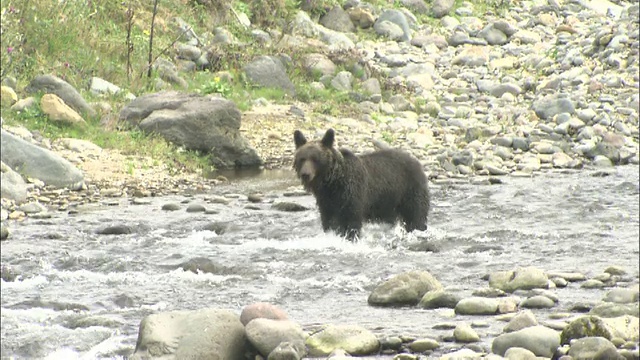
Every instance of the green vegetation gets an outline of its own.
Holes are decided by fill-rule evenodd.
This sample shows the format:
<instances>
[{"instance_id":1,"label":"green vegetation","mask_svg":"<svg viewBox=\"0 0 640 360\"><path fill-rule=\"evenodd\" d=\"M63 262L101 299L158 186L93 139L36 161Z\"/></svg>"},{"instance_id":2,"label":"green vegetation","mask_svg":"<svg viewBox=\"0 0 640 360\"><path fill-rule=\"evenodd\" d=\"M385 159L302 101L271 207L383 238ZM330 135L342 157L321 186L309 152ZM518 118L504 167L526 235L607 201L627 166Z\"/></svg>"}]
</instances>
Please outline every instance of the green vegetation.
<instances>
[{"instance_id":1,"label":"green vegetation","mask_svg":"<svg viewBox=\"0 0 640 360\"><path fill-rule=\"evenodd\" d=\"M330 87L319 89L309 84L320 79L321 73L309 73L300 67L302 56L313 50L279 48L265 51L263 46L241 45L253 42L251 32L239 20L245 14L256 28L286 32L298 10L305 10L315 19L344 0L182 0L162 1L130 0L126 1L96 0L63 1L51 0L3 0L1 5L2 47L0 53L1 79L14 78L17 82L16 90L21 98L27 97L21 91L36 75L53 73L81 91L86 100L107 102L113 111L99 116L115 118L127 101L123 95L101 97L87 91L89 78L96 76L105 79L138 96L155 90L160 74L149 65L159 58L174 58L176 44L185 41L186 34L192 30L213 54L211 69L203 71L181 72L180 76L187 82L187 89L178 89L205 94L218 94L235 102L241 111L249 110L256 99L261 98L277 103L294 100L312 104L316 113L337 116L351 116L359 113L350 93L337 91ZM75 137L89 140L104 148L115 148L124 153L148 156L165 163L179 163L188 169L208 168L207 159L196 153L186 151L159 138L124 126L103 126L99 118L85 118L88 126L72 127L50 122L37 106L19 113L2 108L2 117L8 125L21 125L50 138ZM287 69L296 90L295 99L278 89L259 88L249 84L242 71L243 66L261 54L287 53L293 58ZM367 71L357 63L362 56L354 49L327 54L341 70L350 69L357 78L364 77ZM219 28L228 30L239 41L231 45L211 45L214 31ZM357 35L363 38L376 38L372 29L359 30ZM372 0L373 5L388 7L389 3L382 0ZM178 18L193 28L178 27ZM423 15L420 20L428 23L436 20ZM386 89L385 96L393 89Z\"/></svg>"}]
</instances>

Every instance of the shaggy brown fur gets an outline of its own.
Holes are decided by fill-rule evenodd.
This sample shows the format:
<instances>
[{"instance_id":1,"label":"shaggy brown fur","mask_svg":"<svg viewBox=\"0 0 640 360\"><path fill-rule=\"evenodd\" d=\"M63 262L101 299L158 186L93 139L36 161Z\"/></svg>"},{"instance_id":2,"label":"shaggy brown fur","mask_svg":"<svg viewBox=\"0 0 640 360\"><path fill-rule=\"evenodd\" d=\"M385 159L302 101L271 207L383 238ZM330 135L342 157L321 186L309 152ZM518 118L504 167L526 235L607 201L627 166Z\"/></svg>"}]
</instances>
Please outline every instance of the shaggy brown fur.
<instances>
[{"instance_id":1,"label":"shaggy brown fur","mask_svg":"<svg viewBox=\"0 0 640 360\"><path fill-rule=\"evenodd\" d=\"M309 142L299 130L294 131L294 140L296 148L294 167L297 175L304 187L314 195L319 208L324 231L332 230L352 240L358 237L364 221L392 223L402 220L407 231L426 230L430 201L427 178L420 163L408 154L396 149L387 149L357 156L347 149L334 149L335 134L334 129L329 129L320 141Z\"/></svg>"}]
</instances>

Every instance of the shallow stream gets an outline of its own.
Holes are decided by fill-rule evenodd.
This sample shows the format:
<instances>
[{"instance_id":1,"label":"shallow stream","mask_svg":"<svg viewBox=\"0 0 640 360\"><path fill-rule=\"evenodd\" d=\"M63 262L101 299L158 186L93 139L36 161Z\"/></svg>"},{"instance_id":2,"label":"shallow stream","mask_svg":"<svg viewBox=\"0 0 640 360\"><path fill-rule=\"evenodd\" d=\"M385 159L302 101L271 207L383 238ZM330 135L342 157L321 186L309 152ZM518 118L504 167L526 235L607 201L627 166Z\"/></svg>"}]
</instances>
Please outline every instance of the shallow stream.
<instances>
[{"instance_id":1,"label":"shallow stream","mask_svg":"<svg viewBox=\"0 0 640 360\"><path fill-rule=\"evenodd\" d=\"M123 358L134 350L139 322L145 315L160 311L217 307L239 311L247 304L264 301L279 305L296 321L308 328L325 323L349 323L362 325L378 334L424 336L442 339L452 331L431 329L436 322L485 321L487 326L476 329L488 348L492 337L500 333L504 324L487 317L453 316L451 310L423 310L413 307L395 309L368 307L366 299L373 288L388 277L413 269L428 270L449 289L463 296L489 284L481 277L490 272L531 265L546 270L578 271L594 277L610 265L622 266L637 282L639 253L639 175L637 166L625 166L610 171L550 172L531 178L502 178L503 184L487 185L458 184L432 185L433 209L426 234L403 234L399 226L367 225L358 244L322 232L312 196L284 196L290 187L299 185L291 172L283 171L232 180L228 185L216 186L210 194L154 198L147 205L134 205L122 198L119 206L82 206L75 214L59 213L48 219L32 219L10 225L12 236L1 246L1 264L18 275L17 281L1 282L1 359L18 358L76 359ZM577 303L596 303L607 290L581 289L577 283L556 291L561 301L555 309L535 312L542 321L551 312L567 311ZM180 263L202 257L212 261L213 273L197 273L181 270ZM290 201L312 208L301 212L283 212L271 209L271 202ZM134 231L129 235L98 235L95 231L110 225L127 225ZM219 211L215 214L186 213L187 202ZM246 195L257 192L264 194L263 203L248 203ZM161 206L170 202L183 203L180 211L162 211ZM226 195L230 204L207 203L206 198ZM416 251L416 244L427 241L437 252ZM462 347L458 344L442 341L442 352ZM223 233L200 229L213 222Z\"/></svg>"}]
</instances>

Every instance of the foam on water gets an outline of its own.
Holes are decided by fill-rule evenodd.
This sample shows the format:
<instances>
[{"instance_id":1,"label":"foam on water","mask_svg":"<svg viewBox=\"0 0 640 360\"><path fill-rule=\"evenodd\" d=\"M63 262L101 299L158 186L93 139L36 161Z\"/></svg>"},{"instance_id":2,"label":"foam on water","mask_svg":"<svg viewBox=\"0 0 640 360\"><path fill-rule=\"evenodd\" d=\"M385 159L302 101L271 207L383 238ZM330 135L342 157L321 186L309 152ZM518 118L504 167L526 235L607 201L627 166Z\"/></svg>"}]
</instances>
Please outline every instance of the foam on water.
<instances>
[{"instance_id":1,"label":"foam on water","mask_svg":"<svg viewBox=\"0 0 640 360\"><path fill-rule=\"evenodd\" d=\"M408 270L427 270L448 288L467 296L475 289L488 285L483 274L533 265L544 270L578 271L594 276L610 265L619 265L638 277L638 187L618 187L619 181L638 182L637 166L624 177L591 177L587 174L536 177L524 180L508 178L499 186L458 185L450 187L433 186L434 205L427 232L405 233L401 226L365 225L359 242L351 242L321 229L317 210L285 214L267 209L248 212L243 199L230 203L221 214L209 216L146 211L160 208L157 203L182 199L156 199L153 205L136 205L135 210L123 215L121 208L108 208L99 214L81 212L74 218L51 219L52 224L15 223L16 233L25 234L2 243L2 263L20 276L16 282L0 282L4 307L39 298L30 309L2 308L2 355L46 359L118 359L134 350L139 323L149 313L215 307L237 310L258 300L276 303L301 325L343 322L362 325L383 335L447 336L431 328L435 322L451 321L451 311L372 307L366 305L370 291L383 281ZM100 237L87 235L93 228L102 224L107 217L126 223L148 222L156 229L131 235ZM606 290L555 289L562 299L556 310L569 311L567 304L578 301L598 301ZM196 257L207 258L224 270L223 274L195 273L176 268L177 264ZM67 324L93 316L104 317L116 323L69 329ZM194 230L207 221L231 222L226 233ZM491 343L491 334L501 332L503 324L484 318L490 325L482 339L482 347ZM52 229L69 236L62 241L33 241ZM58 311L37 307L80 305L90 310ZM423 252L413 245L434 243L439 252ZM308 205L313 202L312 197L286 199ZM217 194L247 192L220 187ZM579 183L590 183L594 186L572 186Z\"/></svg>"},{"instance_id":2,"label":"foam on water","mask_svg":"<svg viewBox=\"0 0 640 360\"><path fill-rule=\"evenodd\" d=\"M47 283L50 281L43 275L38 275L31 278L23 279L19 278L15 281L6 282L0 278L0 286L3 291L8 290L23 290L33 288Z\"/></svg>"}]
</instances>

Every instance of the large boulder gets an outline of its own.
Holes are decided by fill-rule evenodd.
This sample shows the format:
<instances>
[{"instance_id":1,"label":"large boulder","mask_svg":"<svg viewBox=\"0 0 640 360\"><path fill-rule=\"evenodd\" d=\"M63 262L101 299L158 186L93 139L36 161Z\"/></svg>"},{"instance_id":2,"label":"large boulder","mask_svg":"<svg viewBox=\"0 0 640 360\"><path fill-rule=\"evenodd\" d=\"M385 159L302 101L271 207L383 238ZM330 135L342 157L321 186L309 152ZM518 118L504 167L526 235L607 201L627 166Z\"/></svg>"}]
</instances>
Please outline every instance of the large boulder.
<instances>
[{"instance_id":1,"label":"large boulder","mask_svg":"<svg viewBox=\"0 0 640 360\"><path fill-rule=\"evenodd\" d=\"M245 349L245 332L238 315L228 310L211 308L191 311L175 311L158 313L146 316L141 322L135 350L129 360L170 359L182 359L243 360Z\"/></svg>"},{"instance_id":2,"label":"large boulder","mask_svg":"<svg viewBox=\"0 0 640 360\"><path fill-rule=\"evenodd\" d=\"M1 175L0 173L1 197L12 200L19 204L27 200L27 185L22 177L3 162L0 162L0 167Z\"/></svg>"},{"instance_id":3,"label":"large boulder","mask_svg":"<svg viewBox=\"0 0 640 360\"><path fill-rule=\"evenodd\" d=\"M213 165L220 169L239 167L255 167L261 165L262 161L254 150L240 134L241 114L236 105L231 101L216 97L208 97L174 91L164 91L138 97L122 109L119 116L120 120L126 121L148 133L157 133L169 141L190 150L211 154Z\"/></svg>"},{"instance_id":4,"label":"large boulder","mask_svg":"<svg viewBox=\"0 0 640 360\"><path fill-rule=\"evenodd\" d=\"M84 176L81 170L65 159L46 149L28 142L3 130L2 129L0 139L2 151L0 153L2 162L23 176L34 178L43 181L46 185L50 185L58 188L68 188L72 190L79 190L84 185Z\"/></svg>"},{"instance_id":5,"label":"large boulder","mask_svg":"<svg viewBox=\"0 0 640 360\"><path fill-rule=\"evenodd\" d=\"M278 57L270 56L261 56L246 65L243 69L246 74L248 79L254 84L263 87L280 89L290 95L295 95L295 88L293 84L286 73L286 69L283 63Z\"/></svg>"},{"instance_id":6,"label":"large boulder","mask_svg":"<svg viewBox=\"0 0 640 360\"><path fill-rule=\"evenodd\" d=\"M441 283L427 271L409 271L398 275L382 283L376 287L368 297L368 304L378 306L391 306L414 305L418 303L427 292L442 289Z\"/></svg>"},{"instance_id":7,"label":"large boulder","mask_svg":"<svg viewBox=\"0 0 640 360\"><path fill-rule=\"evenodd\" d=\"M35 77L25 89L29 93L43 92L57 95L61 99L72 108L82 114L85 114L91 117L96 117L96 112L75 88L65 81L53 75L40 75Z\"/></svg>"}]
</instances>

